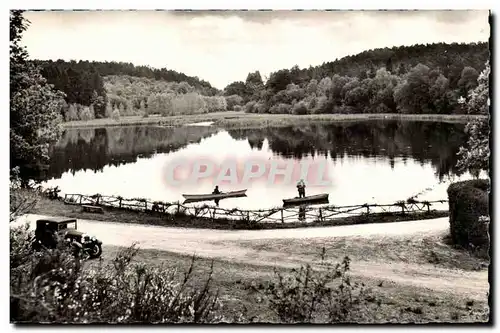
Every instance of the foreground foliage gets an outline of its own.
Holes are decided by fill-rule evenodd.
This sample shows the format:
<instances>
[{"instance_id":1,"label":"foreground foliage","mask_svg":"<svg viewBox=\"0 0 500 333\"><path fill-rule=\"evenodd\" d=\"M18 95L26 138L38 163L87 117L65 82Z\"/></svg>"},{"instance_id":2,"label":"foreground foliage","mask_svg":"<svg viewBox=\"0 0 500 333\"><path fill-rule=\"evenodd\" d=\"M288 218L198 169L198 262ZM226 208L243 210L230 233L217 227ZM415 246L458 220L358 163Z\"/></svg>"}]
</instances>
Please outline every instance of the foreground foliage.
<instances>
[{"instance_id":1,"label":"foreground foliage","mask_svg":"<svg viewBox=\"0 0 500 333\"><path fill-rule=\"evenodd\" d=\"M41 75L38 68L28 60L28 54L25 48L20 45L22 33L27 29L29 23L22 17L22 11L16 10L10 12L10 169L17 167L18 172L25 185L30 178L35 177L47 166L49 145L58 140L62 133L60 111L64 103L64 94L53 89Z\"/></svg>"},{"instance_id":2,"label":"foreground foliage","mask_svg":"<svg viewBox=\"0 0 500 333\"><path fill-rule=\"evenodd\" d=\"M220 305L217 293L213 292L210 287L211 276L209 273L204 287L197 289L190 287L194 261L183 279L176 279L176 272L167 268L149 266L130 263L137 250L134 246L118 253L112 264L104 265L100 263L94 268L89 268L87 263L75 257L63 247L32 254L26 240L30 238L28 230L19 228L11 231L11 321L20 322L97 323L129 323L140 322L145 323L212 322L221 320L216 311Z\"/></svg>"},{"instance_id":3,"label":"foreground foliage","mask_svg":"<svg viewBox=\"0 0 500 333\"><path fill-rule=\"evenodd\" d=\"M97 262L87 261L73 255L70 248L61 243L56 249L44 249L39 252L33 252L31 245L34 236L32 231L26 226L10 227L10 304L11 322L24 323L56 322L61 323L203 323L226 322L249 322L244 313L238 313L232 318L226 318L223 314L223 304L217 291L212 286L213 263L204 280L194 278L195 257L184 275L168 267L148 265L132 261L139 250L134 245L119 252L111 263L104 264L102 259ZM323 267L314 270L309 264L288 274L277 273L268 286L260 290L268 301L269 310L276 312L276 322L343 322L366 317L367 300L374 299L360 285L351 283L348 274L350 260L346 257L342 264L334 265L323 263Z\"/></svg>"},{"instance_id":4,"label":"foreground foliage","mask_svg":"<svg viewBox=\"0 0 500 333\"><path fill-rule=\"evenodd\" d=\"M346 256L341 263L334 265L322 259L319 270L308 264L297 269L292 269L291 274L284 274L275 269L275 278L267 284L251 287L255 291L260 293L267 299L269 309L275 313L279 323L331 323L354 322L364 320L371 316L367 307L376 300L364 285L356 282L352 282L348 275L350 259Z\"/></svg>"},{"instance_id":5,"label":"foreground foliage","mask_svg":"<svg viewBox=\"0 0 500 333\"><path fill-rule=\"evenodd\" d=\"M450 209L450 232L453 242L471 250L482 257L487 257L490 243L489 232L489 196L490 184L489 180L483 179L475 179L477 180L464 181L451 184L448 189L448 194Z\"/></svg>"},{"instance_id":6,"label":"foreground foliage","mask_svg":"<svg viewBox=\"0 0 500 333\"><path fill-rule=\"evenodd\" d=\"M465 131L469 137L465 147L461 147L458 154L460 158L457 165L461 170L468 170L477 176L482 171L489 171L490 150L489 145L490 129L489 118L485 119L479 119L468 123L465 129ZM487 62L485 70L481 74L478 79L478 85L470 94L467 106L469 113L489 114L489 90L490 68L489 62Z\"/></svg>"}]
</instances>

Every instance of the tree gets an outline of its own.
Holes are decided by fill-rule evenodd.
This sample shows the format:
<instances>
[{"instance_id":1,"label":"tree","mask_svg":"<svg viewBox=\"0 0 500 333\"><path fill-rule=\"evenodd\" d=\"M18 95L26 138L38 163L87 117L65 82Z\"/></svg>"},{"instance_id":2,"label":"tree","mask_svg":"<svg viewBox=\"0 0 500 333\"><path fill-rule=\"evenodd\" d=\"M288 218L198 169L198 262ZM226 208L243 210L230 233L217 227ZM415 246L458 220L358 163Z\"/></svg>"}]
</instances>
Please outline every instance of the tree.
<instances>
[{"instance_id":1,"label":"tree","mask_svg":"<svg viewBox=\"0 0 500 333\"><path fill-rule=\"evenodd\" d=\"M97 91L95 90L94 89L91 100L91 104L95 110L95 114L96 118L99 118L106 117L107 107L106 95L102 96L98 95Z\"/></svg>"},{"instance_id":2,"label":"tree","mask_svg":"<svg viewBox=\"0 0 500 333\"><path fill-rule=\"evenodd\" d=\"M124 115L125 113L125 108L124 104L120 103L118 108L120 113L120 115Z\"/></svg>"},{"instance_id":3,"label":"tree","mask_svg":"<svg viewBox=\"0 0 500 333\"><path fill-rule=\"evenodd\" d=\"M472 171L476 176L482 170L486 171L489 170L489 160L490 154L489 143L490 125L489 127L489 117L474 120L466 125L465 131L469 136L466 147L461 147L459 153L459 159L457 167L463 171L468 170ZM488 61L484 70L480 75L478 79L478 86L472 91L468 105L469 112L474 113L478 113L489 114L489 85L490 65Z\"/></svg>"},{"instance_id":4,"label":"tree","mask_svg":"<svg viewBox=\"0 0 500 333\"><path fill-rule=\"evenodd\" d=\"M144 100L141 100L140 103L140 110L143 115L146 114L146 109Z\"/></svg>"},{"instance_id":5,"label":"tree","mask_svg":"<svg viewBox=\"0 0 500 333\"><path fill-rule=\"evenodd\" d=\"M259 93L258 92L264 89L264 86L263 81L261 75L259 71L255 71L257 72L249 73L247 76L245 84L246 86L246 90L250 96L255 96Z\"/></svg>"},{"instance_id":6,"label":"tree","mask_svg":"<svg viewBox=\"0 0 500 333\"><path fill-rule=\"evenodd\" d=\"M451 112L457 101L454 100L453 95L449 89L449 80L440 74L430 89L430 96L434 106L435 113L444 114L452 113Z\"/></svg>"},{"instance_id":7,"label":"tree","mask_svg":"<svg viewBox=\"0 0 500 333\"><path fill-rule=\"evenodd\" d=\"M310 95L316 95L317 90L318 86L318 81L315 79L311 79L311 81L307 84L306 89L307 94Z\"/></svg>"},{"instance_id":8,"label":"tree","mask_svg":"<svg viewBox=\"0 0 500 333\"><path fill-rule=\"evenodd\" d=\"M489 114L489 89L490 69L490 65L488 60L485 67L479 76L477 80L478 84L476 88L472 90L469 94L468 113L473 114Z\"/></svg>"},{"instance_id":9,"label":"tree","mask_svg":"<svg viewBox=\"0 0 500 333\"><path fill-rule=\"evenodd\" d=\"M14 10L10 12L10 166L11 170L18 167L20 178L23 186L27 186L30 179L37 180L41 179L43 170L48 166L49 158L48 152L50 144L55 143L61 136L62 132L60 111L64 102L64 94L53 89L42 76L38 67L28 61L28 54L25 48L19 45L22 37L22 33L27 29L29 23L22 15L22 11Z\"/></svg>"},{"instance_id":10,"label":"tree","mask_svg":"<svg viewBox=\"0 0 500 333\"><path fill-rule=\"evenodd\" d=\"M77 106L74 104L70 104L67 111L65 118L65 121L70 121L79 120Z\"/></svg>"},{"instance_id":11,"label":"tree","mask_svg":"<svg viewBox=\"0 0 500 333\"><path fill-rule=\"evenodd\" d=\"M115 120L119 120L120 118L120 113L119 109L115 107L111 115L111 118Z\"/></svg>"},{"instance_id":12,"label":"tree","mask_svg":"<svg viewBox=\"0 0 500 333\"><path fill-rule=\"evenodd\" d=\"M477 176L480 170L486 171L489 170L489 159L490 155L489 142L489 138L490 128L488 119L476 119L476 120L469 122L466 126L465 130L469 137L467 142L466 147L460 147L459 154L459 160L456 167L463 171L470 171Z\"/></svg>"},{"instance_id":13,"label":"tree","mask_svg":"<svg viewBox=\"0 0 500 333\"><path fill-rule=\"evenodd\" d=\"M106 103L105 116L107 118L111 118L113 111L113 109L110 102L108 101L107 105Z\"/></svg>"},{"instance_id":14,"label":"tree","mask_svg":"<svg viewBox=\"0 0 500 333\"><path fill-rule=\"evenodd\" d=\"M233 110L235 106L239 106L243 105L243 99L241 96L237 95L226 96L227 108L229 110Z\"/></svg>"},{"instance_id":15,"label":"tree","mask_svg":"<svg viewBox=\"0 0 500 333\"><path fill-rule=\"evenodd\" d=\"M224 96L237 95L238 95L244 98L247 96L246 86L244 82L240 81L236 81L236 82L231 83L225 87L224 92Z\"/></svg>"},{"instance_id":16,"label":"tree","mask_svg":"<svg viewBox=\"0 0 500 333\"><path fill-rule=\"evenodd\" d=\"M385 112L396 112L396 105L394 101L394 89L397 85L398 81L398 76L393 75L384 68L380 68L376 73L375 77L370 81L369 89L372 96L370 102L372 109L377 110L385 110Z\"/></svg>"},{"instance_id":17,"label":"tree","mask_svg":"<svg viewBox=\"0 0 500 333\"><path fill-rule=\"evenodd\" d=\"M462 70L461 76L459 80L457 85L459 90L459 95L462 96L467 97L470 91L475 88L478 84L478 78L479 74L476 69L468 66Z\"/></svg>"},{"instance_id":18,"label":"tree","mask_svg":"<svg viewBox=\"0 0 500 333\"><path fill-rule=\"evenodd\" d=\"M288 84L292 83L291 78L291 76L289 70L285 69L275 72L271 73L270 77L266 83L266 87L270 89L273 93L276 93L282 90L285 90L288 85Z\"/></svg>"},{"instance_id":19,"label":"tree","mask_svg":"<svg viewBox=\"0 0 500 333\"><path fill-rule=\"evenodd\" d=\"M429 67L422 64L419 64L412 68L407 75L406 80L396 87L394 94L394 98L398 106L398 109L403 113L411 113L415 114L426 113L430 113L429 103L431 102L429 92L431 82L430 77L430 71Z\"/></svg>"}]
</instances>

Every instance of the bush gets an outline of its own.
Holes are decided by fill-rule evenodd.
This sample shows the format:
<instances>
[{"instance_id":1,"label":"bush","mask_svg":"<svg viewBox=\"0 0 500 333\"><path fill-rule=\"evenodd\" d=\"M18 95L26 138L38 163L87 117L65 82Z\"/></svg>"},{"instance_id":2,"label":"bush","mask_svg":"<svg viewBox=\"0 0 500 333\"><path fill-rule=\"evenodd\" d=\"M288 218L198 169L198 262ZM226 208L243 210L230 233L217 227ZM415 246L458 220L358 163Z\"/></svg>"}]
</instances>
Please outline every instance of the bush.
<instances>
[{"instance_id":1,"label":"bush","mask_svg":"<svg viewBox=\"0 0 500 333\"><path fill-rule=\"evenodd\" d=\"M292 113L296 115L304 115L308 114L308 110L307 107L303 101L296 103L293 107Z\"/></svg>"},{"instance_id":2,"label":"bush","mask_svg":"<svg viewBox=\"0 0 500 333\"><path fill-rule=\"evenodd\" d=\"M450 231L453 242L472 250L482 256L485 256L489 247L489 225L480 217L484 216L489 217L489 192L490 184L489 180L483 179L464 181L451 184L448 188L448 195L450 215Z\"/></svg>"},{"instance_id":3,"label":"bush","mask_svg":"<svg viewBox=\"0 0 500 333\"><path fill-rule=\"evenodd\" d=\"M292 108L291 105L283 103L279 103L279 104L274 105L269 109L269 113L274 114L288 114L290 113Z\"/></svg>"},{"instance_id":4,"label":"bush","mask_svg":"<svg viewBox=\"0 0 500 333\"><path fill-rule=\"evenodd\" d=\"M95 118L95 116L91 109L87 106L85 106L80 110L80 114L79 116L80 120L87 121L91 120Z\"/></svg>"},{"instance_id":5,"label":"bush","mask_svg":"<svg viewBox=\"0 0 500 333\"><path fill-rule=\"evenodd\" d=\"M256 102L254 101L249 101L249 102L245 104L244 109L246 113L257 113L257 109L256 111L255 106Z\"/></svg>"},{"instance_id":6,"label":"bush","mask_svg":"<svg viewBox=\"0 0 500 333\"><path fill-rule=\"evenodd\" d=\"M119 120L120 118L120 113L119 109L115 108L112 113L111 118L114 120Z\"/></svg>"},{"instance_id":7,"label":"bush","mask_svg":"<svg viewBox=\"0 0 500 333\"><path fill-rule=\"evenodd\" d=\"M42 251L31 256L27 262L11 269L11 294L10 299L11 321L18 322L97 323L169 323L190 322L195 323L220 321L221 317L216 314L220 304L217 294L212 292L210 287L211 273L201 288L190 287L194 263L194 257L190 268L183 278L176 277L175 271L164 268L130 263L138 250L132 247L120 252L111 264L104 266L101 261L95 268L83 268L85 263L63 248Z\"/></svg>"},{"instance_id":8,"label":"bush","mask_svg":"<svg viewBox=\"0 0 500 333\"><path fill-rule=\"evenodd\" d=\"M322 260L323 269L314 270L309 264L297 270L293 269L291 274L285 275L275 270L275 279L266 285L253 286L254 290L263 294L267 300L270 308L277 316L280 323L329 323L350 322L365 319L368 313L368 303L373 302L374 298L363 284L353 283L348 275L350 259L346 256L341 264L333 265ZM323 260L325 251L323 248Z\"/></svg>"}]
</instances>

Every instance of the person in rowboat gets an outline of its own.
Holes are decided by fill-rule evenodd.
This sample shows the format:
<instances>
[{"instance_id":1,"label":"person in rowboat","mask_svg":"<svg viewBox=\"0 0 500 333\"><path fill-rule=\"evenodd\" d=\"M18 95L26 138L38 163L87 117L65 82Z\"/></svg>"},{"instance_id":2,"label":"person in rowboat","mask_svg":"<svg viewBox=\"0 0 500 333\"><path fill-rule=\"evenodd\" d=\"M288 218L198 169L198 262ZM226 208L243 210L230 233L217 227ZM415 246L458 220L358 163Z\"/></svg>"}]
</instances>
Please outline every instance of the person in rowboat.
<instances>
[{"instance_id":1,"label":"person in rowboat","mask_svg":"<svg viewBox=\"0 0 500 333\"><path fill-rule=\"evenodd\" d=\"M223 193L219 190L218 186L215 186L215 188L212 193L213 194L220 194Z\"/></svg>"},{"instance_id":2,"label":"person in rowboat","mask_svg":"<svg viewBox=\"0 0 500 333\"><path fill-rule=\"evenodd\" d=\"M297 187L299 195L299 198L304 198L305 196L305 183L303 179L300 179L298 183L297 182Z\"/></svg>"}]
</instances>

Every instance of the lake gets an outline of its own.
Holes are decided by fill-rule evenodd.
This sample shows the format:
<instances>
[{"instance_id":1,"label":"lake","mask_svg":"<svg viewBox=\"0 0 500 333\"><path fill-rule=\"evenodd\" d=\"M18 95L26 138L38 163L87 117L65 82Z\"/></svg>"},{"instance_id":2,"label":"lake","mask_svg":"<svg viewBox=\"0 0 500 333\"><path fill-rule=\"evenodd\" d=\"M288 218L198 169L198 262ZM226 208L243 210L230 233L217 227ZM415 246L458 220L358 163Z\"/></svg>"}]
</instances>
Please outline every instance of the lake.
<instances>
[{"instance_id":1,"label":"lake","mask_svg":"<svg viewBox=\"0 0 500 333\"><path fill-rule=\"evenodd\" d=\"M419 200L436 200L447 199L446 190L450 183L458 180L471 178L469 174L459 174L455 166L459 147L466 142L465 125L435 122L381 121L359 121L328 124L311 123L304 126L276 128L224 130L209 126L162 127L157 126L123 127L92 129L68 129L58 143L51 148L51 164L46 173L44 186L59 186L63 193L119 195L125 198L144 198L167 202L184 201L182 194L212 193L216 176L193 183L172 184L168 181L167 170L173 161L184 159L193 163L203 158L216 164L228 160L237 161L240 173L241 162L250 161L265 161L266 165L270 163L291 163L296 166L303 162L325 166L323 174L330 183L325 185L308 184L306 195L329 193L329 204L340 205L350 205L368 203L391 203L414 196ZM287 183L282 177L271 183L264 176L247 184L219 183L222 191L238 190L248 188L247 197L220 200L219 206L224 208L263 209L282 205L282 199L297 197L295 183L298 176L295 172L292 181Z\"/></svg>"}]
</instances>

